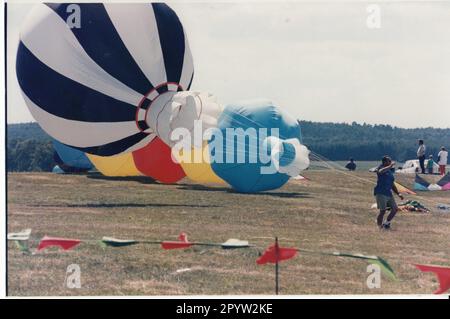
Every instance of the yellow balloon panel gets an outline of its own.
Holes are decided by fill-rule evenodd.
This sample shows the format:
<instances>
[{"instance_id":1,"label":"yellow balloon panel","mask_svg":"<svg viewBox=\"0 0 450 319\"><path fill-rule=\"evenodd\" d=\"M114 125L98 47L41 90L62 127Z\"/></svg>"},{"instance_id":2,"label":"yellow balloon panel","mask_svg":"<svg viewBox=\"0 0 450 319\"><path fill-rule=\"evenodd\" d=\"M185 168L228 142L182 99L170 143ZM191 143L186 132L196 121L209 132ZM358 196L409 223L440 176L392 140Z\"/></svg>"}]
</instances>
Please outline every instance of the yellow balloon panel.
<instances>
[{"instance_id":1,"label":"yellow balloon panel","mask_svg":"<svg viewBox=\"0 0 450 319\"><path fill-rule=\"evenodd\" d=\"M186 152L180 151L180 153L175 155L184 171L187 177L193 181L200 183L210 183L223 185L227 185L226 182L216 175L212 169L209 163L203 159L203 154L208 157L209 152L209 148L207 143L205 142L202 148L192 148L192 152Z\"/></svg>"},{"instance_id":2,"label":"yellow balloon panel","mask_svg":"<svg viewBox=\"0 0 450 319\"><path fill-rule=\"evenodd\" d=\"M137 176L142 175L135 166L132 153L126 153L120 155L104 157L90 154L86 154L91 162L92 162L99 172L106 176Z\"/></svg>"}]
</instances>

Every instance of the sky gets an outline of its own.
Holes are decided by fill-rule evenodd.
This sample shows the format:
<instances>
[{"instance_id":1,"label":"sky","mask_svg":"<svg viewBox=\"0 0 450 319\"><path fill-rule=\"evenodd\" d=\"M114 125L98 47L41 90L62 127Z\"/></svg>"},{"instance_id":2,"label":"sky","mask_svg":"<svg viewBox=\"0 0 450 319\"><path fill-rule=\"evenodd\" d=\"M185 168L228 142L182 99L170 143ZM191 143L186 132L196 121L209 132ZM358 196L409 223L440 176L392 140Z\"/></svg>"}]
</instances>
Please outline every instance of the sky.
<instances>
[{"instance_id":1,"label":"sky","mask_svg":"<svg viewBox=\"0 0 450 319\"><path fill-rule=\"evenodd\" d=\"M185 28L194 59L195 75L191 89L213 93L223 105L253 98L267 98L299 119L322 122L388 124L406 128L421 127L430 127L450 128L450 2L379 2L379 28L369 28L367 22L373 15L367 11L370 3L329 1L325 2L224 2L220 3L175 1L168 3L177 13ZM15 73L15 55L18 43L20 26L33 4L27 4L8 1L7 57L8 103L7 123L14 123L34 121L21 96Z\"/></svg>"}]
</instances>

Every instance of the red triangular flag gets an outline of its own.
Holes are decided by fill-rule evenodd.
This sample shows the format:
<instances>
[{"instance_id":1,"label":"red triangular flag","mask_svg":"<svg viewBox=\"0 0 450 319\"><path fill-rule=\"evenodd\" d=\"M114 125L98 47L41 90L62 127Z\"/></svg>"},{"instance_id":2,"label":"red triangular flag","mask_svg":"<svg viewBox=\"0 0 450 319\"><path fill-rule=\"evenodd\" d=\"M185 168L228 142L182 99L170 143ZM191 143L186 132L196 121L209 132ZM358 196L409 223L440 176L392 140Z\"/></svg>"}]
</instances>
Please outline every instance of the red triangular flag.
<instances>
[{"instance_id":1,"label":"red triangular flag","mask_svg":"<svg viewBox=\"0 0 450 319\"><path fill-rule=\"evenodd\" d=\"M287 260L294 257L297 253L297 249L295 248L290 248L278 247L278 257L277 259L276 252L276 245L274 244L270 246L269 246L264 252L262 256L260 256L257 260L257 264L275 263L283 260Z\"/></svg>"},{"instance_id":2,"label":"red triangular flag","mask_svg":"<svg viewBox=\"0 0 450 319\"><path fill-rule=\"evenodd\" d=\"M61 238L52 237L44 236L41 240L37 249L40 250L44 249L47 247L54 246L58 246L65 250L71 249L72 248L78 245L81 241L77 239L73 239Z\"/></svg>"},{"instance_id":3,"label":"red triangular flag","mask_svg":"<svg viewBox=\"0 0 450 319\"><path fill-rule=\"evenodd\" d=\"M187 237L187 235L183 232L179 234L178 240L180 241L165 241L161 242L161 245L163 249L170 249L187 248L192 246L192 243L189 243Z\"/></svg>"},{"instance_id":4,"label":"red triangular flag","mask_svg":"<svg viewBox=\"0 0 450 319\"><path fill-rule=\"evenodd\" d=\"M438 290L433 293L436 294L441 294L450 289L450 268L437 266L423 265L416 264L415 266L421 271L424 272L431 272L435 273L438 279L440 286Z\"/></svg>"},{"instance_id":5,"label":"red triangular flag","mask_svg":"<svg viewBox=\"0 0 450 319\"><path fill-rule=\"evenodd\" d=\"M184 242L188 242L187 235L186 233L182 232L179 234L178 240Z\"/></svg>"}]
</instances>

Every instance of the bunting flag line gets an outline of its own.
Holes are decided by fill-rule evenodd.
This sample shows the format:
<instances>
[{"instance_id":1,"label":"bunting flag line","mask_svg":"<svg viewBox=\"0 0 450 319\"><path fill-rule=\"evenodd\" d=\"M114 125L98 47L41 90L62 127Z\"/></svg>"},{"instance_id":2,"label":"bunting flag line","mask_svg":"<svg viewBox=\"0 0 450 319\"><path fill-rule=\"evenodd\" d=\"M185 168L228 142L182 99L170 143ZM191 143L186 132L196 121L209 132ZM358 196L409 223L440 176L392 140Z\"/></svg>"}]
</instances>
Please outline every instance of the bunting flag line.
<instances>
[{"instance_id":1,"label":"bunting flag line","mask_svg":"<svg viewBox=\"0 0 450 319\"><path fill-rule=\"evenodd\" d=\"M186 233L181 233L178 238L178 241L155 241L141 240L119 239L112 237L103 237L101 242L107 246L116 247L121 247L133 245L138 244L160 244L163 249L170 249L187 248L196 245L205 246L220 247L224 249L230 249L245 248L252 247L248 242L243 240L231 238L226 241L222 243L202 242L188 242Z\"/></svg>"},{"instance_id":2,"label":"bunting flag line","mask_svg":"<svg viewBox=\"0 0 450 319\"><path fill-rule=\"evenodd\" d=\"M44 249L48 247L56 246L61 248L64 250L68 250L78 245L81 241L82 240L77 239L71 239L54 237L44 236L41 240L37 249L39 251Z\"/></svg>"},{"instance_id":3,"label":"bunting flag line","mask_svg":"<svg viewBox=\"0 0 450 319\"><path fill-rule=\"evenodd\" d=\"M178 237L178 241L157 241L126 239L121 239L104 236L101 241L102 244L113 247L122 247L140 244L160 244L162 248L166 250L177 249L182 249L191 247L195 245L217 247L224 249L249 248L257 246L251 245L246 241L232 238L222 243L204 242L189 242L186 233L182 232ZM378 264L386 275L392 279L396 279L395 274L392 268L385 260L377 256L369 256L358 254L352 254L336 252L331 253L314 251L289 247L277 247L273 244L267 248L261 256L257 260L257 264L275 263L293 258L299 252L332 256L346 257L363 259L371 263ZM66 250L72 249L81 242L86 242L86 240L62 238L58 237L51 237L46 235L41 240L37 249L39 251L49 247L56 246ZM14 240L18 246L23 251L29 251L28 242L31 233L31 229L27 229L21 232L8 234L8 240Z\"/></svg>"},{"instance_id":4,"label":"bunting flag line","mask_svg":"<svg viewBox=\"0 0 450 319\"><path fill-rule=\"evenodd\" d=\"M257 264L262 265L268 263L275 264L275 294L278 295L279 289L279 262L285 260L291 259L295 256L297 252L330 256L345 257L351 258L362 259L367 261L372 264L377 264L385 275L392 280L396 280L395 274L391 266L383 258L376 256L370 256L359 254L354 254L335 252L329 253L325 252L315 251L293 248L280 247L278 243L278 237L275 238L275 243L267 248L261 256L256 260Z\"/></svg>"},{"instance_id":5,"label":"bunting flag line","mask_svg":"<svg viewBox=\"0 0 450 319\"><path fill-rule=\"evenodd\" d=\"M104 236L101 241L102 244L113 247L121 247L139 244L160 244L162 248L167 250L188 248L194 245L217 247L225 249L247 248L256 247L247 241L232 238L222 243L202 242L189 242L186 233L182 232L178 237L178 241L157 241L126 239L121 239ZM396 278L394 271L386 261L380 257L376 256L368 256L360 254L354 254L335 252L329 253L295 248L277 247L273 244L267 248L261 256L257 260L257 264L275 263L295 257L298 252L313 254L355 258L363 259L371 263L378 264L386 275L392 279ZM41 240L37 249L39 251L52 246L56 246L66 250L72 249L81 242L86 242L86 240L62 238L58 237L51 237L46 235ZM31 233L31 229L27 229L21 232L8 234L8 240L14 240L18 246L23 251L29 251L28 242Z\"/></svg>"},{"instance_id":6,"label":"bunting flag line","mask_svg":"<svg viewBox=\"0 0 450 319\"><path fill-rule=\"evenodd\" d=\"M370 263L379 265L382 271L389 279L393 280L397 279L394 271L387 261L382 258L378 256L371 256L360 254L353 254L337 252L333 252L329 253L295 248L287 248L279 247L278 254L278 260L276 254L276 248L275 244L270 246L264 251L263 255L258 258L257 263L258 264L274 263L285 260L295 257L297 251L298 252L313 254L317 254L329 256L343 257L361 259L366 261Z\"/></svg>"},{"instance_id":7,"label":"bunting flag line","mask_svg":"<svg viewBox=\"0 0 450 319\"><path fill-rule=\"evenodd\" d=\"M431 272L435 274L439 282L439 289L434 292L434 294L442 294L448 290L450 289L450 269L449 267L445 267L430 265L425 265L415 264L416 268L417 268L422 272Z\"/></svg>"},{"instance_id":8,"label":"bunting flag line","mask_svg":"<svg viewBox=\"0 0 450 319\"><path fill-rule=\"evenodd\" d=\"M370 263L379 265L383 273L389 278L393 280L397 279L393 269L386 260L378 256L337 252L327 252L302 249L291 247L279 247L277 238L275 243L266 248L261 256L256 260L257 264L261 265L269 263L275 264L278 272L278 263L295 257L297 253L314 254L329 256L351 258L364 260ZM116 247L121 247L139 244L159 244L162 248L167 250L191 247L195 245L216 247L220 247L224 249L245 248L258 248L258 246L250 245L248 241L231 238L222 243L206 242L190 242L187 237L186 233L182 232L178 237L177 241L146 240L120 239L106 236L102 238L101 243L107 246ZM437 294L441 294L450 289L450 267L446 267L429 265L413 264L416 268L423 272L431 272L435 274L439 282L439 289L433 293ZM82 242L87 242L91 240L85 240L56 237L52 237L45 235L40 241L36 251L55 246L65 250L69 250L75 247ZM25 252L29 252L29 242L31 234L31 229L26 229L22 231L14 233L8 233L7 240L15 242L19 249Z\"/></svg>"},{"instance_id":9,"label":"bunting flag line","mask_svg":"<svg viewBox=\"0 0 450 319\"><path fill-rule=\"evenodd\" d=\"M248 241L244 241L239 239L235 239L231 238L226 241L222 243L204 242L189 242L185 233L180 233L179 238L178 236L178 241L162 241L161 244L162 248L167 250L172 249L179 249L188 248L195 245L202 246L220 247L223 249L231 249L246 248L253 247L255 246L249 245Z\"/></svg>"},{"instance_id":10,"label":"bunting flag line","mask_svg":"<svg viewBox=\"0 0 450 319\"><path fill-rule=\"evenodd\" d=\"M129 246L137 244L160 244L165 249L170 249L187 248L195 245L216 247L220 247L224 249L233 249L254 247L246 241L238 239L231 238L222 243L202 242L188 242L186 234L182 232L179 236L177 241L164 241L158 240L156 241L127 239L121 239L105 236L100 241L102 245L114 247L120 247ZM86 242L89 240L72 239L57 237L44 236L41 240L37 249L38 251L51 246L58 246L65 250L71 249L81 242ZM28 229L21 232L15 233L9 233L7 236L8 240L14 241L21 251L29 251L28 242L31 233L31 229Z\"/></svg>"}]
</instances>

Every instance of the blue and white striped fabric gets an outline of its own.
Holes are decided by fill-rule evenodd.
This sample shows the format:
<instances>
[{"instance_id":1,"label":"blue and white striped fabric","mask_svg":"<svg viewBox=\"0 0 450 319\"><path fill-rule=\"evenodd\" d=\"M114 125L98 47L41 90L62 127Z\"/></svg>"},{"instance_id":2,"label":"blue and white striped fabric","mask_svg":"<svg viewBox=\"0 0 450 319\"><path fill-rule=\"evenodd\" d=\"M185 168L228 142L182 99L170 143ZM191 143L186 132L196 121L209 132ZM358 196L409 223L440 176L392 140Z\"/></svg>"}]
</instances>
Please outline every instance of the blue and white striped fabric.
<instances>
[{"instance_id":1,"label":"blue and white striped fabric","mask_svg":"<svg viewBox=\"0 0 450 319\"><path fill-rule=\"evenodd\" d=\"M60 142L95 155L108 156L133 151L146 145L156 136L145 121L148 108L159 95L169 91L189 90L193 76L193 62L188 42L181 23L174 11L163 3L141 4L110 4L86 3L78 5L80 9L80 28L72 27L66 22L72 12L66 9L70 4L40 4L33 9L21 32L16 65L18 80L26 103L33 116L45 131Z\"/></svg>"}]
</instances>

